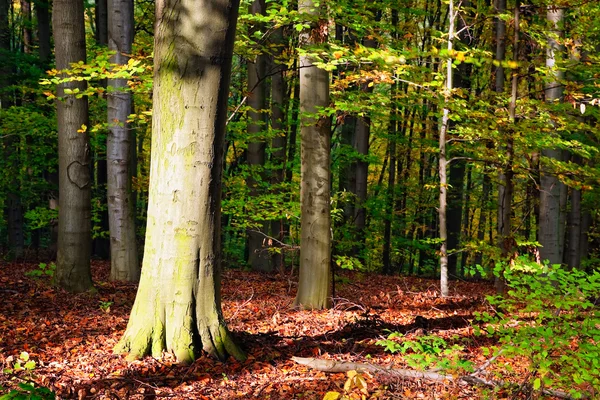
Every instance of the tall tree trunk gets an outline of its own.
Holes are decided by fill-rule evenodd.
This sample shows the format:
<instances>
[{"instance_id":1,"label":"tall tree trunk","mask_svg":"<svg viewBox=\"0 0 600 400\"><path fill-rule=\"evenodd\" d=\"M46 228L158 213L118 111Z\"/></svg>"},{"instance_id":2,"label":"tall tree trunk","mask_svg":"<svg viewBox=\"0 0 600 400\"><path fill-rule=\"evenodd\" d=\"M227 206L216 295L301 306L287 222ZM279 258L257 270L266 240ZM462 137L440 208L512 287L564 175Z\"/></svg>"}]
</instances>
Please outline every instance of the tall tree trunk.
<instances>
[{"instance_id":1,"label":"tall tree trunk","mask_svg":"<svg viewBox=\"0 0 600 400\"><path fill-rule=\"evenodd\" d=\"M50 7L49 0L37 0L34 4L34 8L36 15L37 22L38 50L39 57L43 67L47 67L49 63L51 55Z\"/></svg>"},{"instance_id":2,"label":"tall tree trunk","mask_svg":"<svg viewBox=\"0 0 600 400\"><path fill-rule=\"evenodd\" d=\"M357 235L355 238L354 255L362 259L361 251L364 247L365 241L367 215L367 210L365 204L367 199L368 185L368 174L369 164L366 159L369 154L369 149L371 126L371 119L367 112L365 115L356 119L355 132L354 138L355 142L355 148L360 158L356 161L355 174L355 182L356 206L354 212L354 223ZM360 85L360 91L366 94L372 93L373 86L366 82ZM374 39L363 39L363 45L368 48L375 48L377 43Z\"/></svg>"},{"instance_id":3,"label":"tall tree trunk","mask_svg":"<svg viewBox=\"0 0 600 400\"><path fill-rule=\"evenodd\" d=\"M516 107L518 84L518 70L512 72L511 98L509 105L509 117L510 125L508 129L504 126L499 126L499 133L501 137L506 136L506 142L504 146L505 158L506 160L499 174L498 203L498 243L502 257L505 261L513 253L514 241L511 223L513 188L513 131L515 127ZM496 93L504 93L504 69L502 65L505 56L506 24L500 16L497 20L497 39L496 59L499 63L496 79ZM518 62L519 51L520 15L520 1L516 0L514 12L513 61ZM495 276L495 288L498 293L504 293L506 287L502 274ZM499 0L498 13L504 13L506 9L506 0Z\"/></svg>"},{"instance_id":4,"label":"tall tree trunk","mask_svg":"<svg viewBox=\"0 0 600 400\"><path fill-rule=\"evenodd\" d=\"M300 271L298 292L295 301L295 306L308 309L322 309L330 306L331 282L331 226L330 203L330 117L317 115L319 109L329 105L329 72L314 66L312 57L305 55L300 57L300 109L302 116L301 145L301 231ZM327 38L324 27L328 22L321 19L318 23L312 23L310 29L304 30L300 35L301 46L309 46L325 42ZM299 12L319 17L323 5L317 7L312 0L299 0Z\"/></svg>"},{"instance_id":5,"label":"tall tree trunk","mask_svg":"<svg viewBox=\"0 0 600 400\"><path fill-rule=\"evenodd\" d=\"M96 43L102 46L108 46L108 12L109 14L108 5L108 0L96 0L95 5L95 20L96 30L95 35L96 39Z\"/></svg>"},{"instance_id":6,"label":"tall tree trunk","mask_svg":"<svg viewBox=\"0 0 600 400\"><path fill-rule=\"evenodd\" d=\"M105 146L96 146L94 156L95 160L94 164L96 168L96 186L94 192L94 196L98 198L103 205L108 203L107 193L108 177L107 152ZM96 44L103 48L107 48L109 39L108 36L108 0L96 0L95 7L95 23L96 29L95 34ZM109 238L102 236L94 238L92 250L94 255L104 259L109 259L111 252L111 244ZM99 212L100 215L99 226L101 232L109 231L109 213L108 209L103 207ZM106 89L107 86L107 79L102 79L99 84ZM107 137L109 137L109 132L105 132ZM109 11L114 14L114 10Z\"/></svg>"},{"instance_id":7,"label":"tall tree trunk","mask_svg":"<svg viewBox=\"0 0 600 400\"><path fill-rule=\"evenodd\" d=\"M165 350L173 353L179 362L190 364L202 350L221 359L231 355L243 360L244 355L233 342L221 311L221 246L220 239L221 217L221 185L225 129L235 28L239 3L235 0L217 0L209 2L194 0L159 0L156 4L156 23L154 59L153 135L150 180L150 191L144 260L139 288L126 331L116 350L129 353L131 359L149 354L159 356Z\"/></svg>"},{"instance_id":8,"label":"tall tree trunk","mask_svg":"<svg viewBox=\"0 0 600 400\"><path fill-rule=\"evenodd\" d=\"M571 205L568 222L568 242L567 265L571 268L580 268L581 260L581 255L580 251L581 247L581 235L582 231L581 216L582 218L581 209L581 190L574 188L571 191L570 201Z\"/></svg>"},{"instance_id":9,"label":"tall tree trunk","mask_svg":"<svg viewBox=\"0 0 600 400\"><path fill-rule=\"evenodd\" d=\"M284 181L285 177L286 155L286 142L287 140L285 118L286 102L285 98L286 94L286 84L283 73L284 66L276 63L276 57L271 57L271 63L274 73L271 79L271 128L274 134L271 145L272 149L271 158L272 163L275 167L272 180L271 181L273 185L281 185ZM271 236L278 240L279 242L283 242L287 228L285 223L280 219L271 222ZM284 269L284 255L283 248L279 247L281 252L273 254L271 258L272 266L281 271ZM283 51L283 28L278 28L274 31L273 38L273 42L277 47L276 52L280 55Z\"/></svg>"},{"instance_id":10,"label":"tall tree trunk","mask_svg":"<svg viewBox=\"0 0 600 400\"><path fill-rule=\"evenodd\" d=\"M23 52L27 54L32 53L33 41L32 19L32 15L31 4L28 0L20 0L21 17L22 21L23 31L23 36L22 40L23 46Z\"/></svg>"},{"instance_id":11,"label":"tall tree trunk","mask_svg":"<svg viewBox=\"0 0 600 400\"><path fill-rule=\"evenodd\" d=\"M19 176L16 171L19 171L19 136L7 135L3 139L4 157L8 164L14 172L8 186L8 192L4 204L5 207L4 212L7 224L8 236L8 244L10 251L10 255L15 258L19 258L23 256L24 240L23 211L21 202ZM4 59L8 59L11 53L9 13L11 3L7 0L0 0L0 56ZM12 106L8 88L12 83L10 78L13 71L8 63L2 62L0 65L0 109L6 109Z\"/></svg>"},{"instance_id":12,"label":"tall tree trunk","mask_svg":"<svg viewBox=\"0 0 600 400\"><path fill-rule=\"evenodd\" d=\"M447 175L447 171L448 165L446 156L447 150L447 133L449 125L449 111L448 104L453 86L452 59L448 58L446 70L446 82L444 94L445 101L439 135L439 149L438 170L440 183L439 206L438 212L439 224L439 237L441 242L440 249L440 280L441 296L445 297L449 295L448 279L448 254L447 247L448 243L447 222L447 192L448 188ZM454 33L454 28L456 13L454 9L454 1L450 0L448 8L449 18L448 39L447 48L449 54L453 49Z\"/></svg>"},{"instance_id":13,"label":"tall tree trunk","mask_svg":"<svg viewBox=\"0 0 600 400\"><path fill-rule=\"evenodd\" d=\"M248 133L250 137L247 153L247 161L250 168L250 175L248 182L251 197L258 197L261 191L259 187L264 176L263 171L265 160L266 141L258 138L266 128L265 110L266 106L266 55L259 53L253 63L249 61L247 66L248 74L248 106L250 107L249 116ZM268 272L272 270L269 253L264 245L265 235L269 232L266 221L257 222L257 226L251 228L248 232L248 249L249 255L248 262L253 270ZM252 14L264 15L266 11L265 0L254 0L250 8Z\"/></svg>"},{"instance_id":14,"label":"tall tree trunk","mask_svg":"<svg viewBox=\"0 0 600 400\"><path fill-rule=\"evenodd\" d=\"M539 229L540 256L542 260L549 260L551 265L562 263L561 235L563 234L561 219L561 193L564 189L564 184L560 182L556 176L550 172L545 171L546 167L542 167L540 182L540 206ZM564 10L551 5L546 12L551 34L548 38L548 45L546 61L546 65L551 71L552 77L546 86L545 92L546 102L553 103L561 100L563 91L561 82L564 77L564 72L556 67L556 58L562 49L557 37L562 36L562 27L564 16ZM542 149L542 156L547 159L561 160L563 152L559 149L547 149Z\"/></svg>"},{"instance_id":15,"label":"tall tree trunk","mask_svg":"<svg viewBox=\"0 0 600 400\"><path fill-rule=\"evenodd\" d=\"M89 136L85 128L88 124L88 102L85 96L78 99L73 95L65 95L65 89L84 91L86 87L85 80L59 84L57 88L57 97L65 99L57 101L58 144L59 160L59 208L57 265L54 282L68 291L81 292L89 290L92 286L90 267L91 245L91 186L90 161L90 145ZM55 34L55 47L56 67L60 70L70 68L70 63L86 62L85 32L83 3L79 0L54 0L53 17L53 30Z\"/></svg>"},{"instance_id":16,"label":"tall tree trunk","mask_svg":"<svg viewBox=\"0 0 600 400\"><path fill-rule=\"evenodd\" d=\"M111 280L118 280L135 282L139 280L140 270L138 263L138 258L135 233L135 208L132 200L131 173L131 147L135 148L135 142L127 119L132 112L132 95L128 88L126 79L108 79L107 113L109 130L107 138L107 190L111 261ZM115 51L110 62L119 65L127 65L132 48L133 36L133 0L108 0L108 9L109 49Z\"/></svg>"},{"instance_id":17,"label":"tall tree trunk","mask_svg":"<svg viewBox=\"0 0 600 400\"><path fill-rule=\"evenodd\" d=\"M390 159L390 163L388 177L388 181L386 205L387 210L384 225L383 260L383 272L386 274L392 274L391 245L392 239L392 228L394 212L394 205L396 174L396 147L398 119L398 113L396 101L396 95L398 88L398 83L392 83L390 90L391 103L390 118L388 132L389 136L388 143L388 151ZM393 16L397 24L397 12L394 12Z\"/></svg>"}]
</instances>

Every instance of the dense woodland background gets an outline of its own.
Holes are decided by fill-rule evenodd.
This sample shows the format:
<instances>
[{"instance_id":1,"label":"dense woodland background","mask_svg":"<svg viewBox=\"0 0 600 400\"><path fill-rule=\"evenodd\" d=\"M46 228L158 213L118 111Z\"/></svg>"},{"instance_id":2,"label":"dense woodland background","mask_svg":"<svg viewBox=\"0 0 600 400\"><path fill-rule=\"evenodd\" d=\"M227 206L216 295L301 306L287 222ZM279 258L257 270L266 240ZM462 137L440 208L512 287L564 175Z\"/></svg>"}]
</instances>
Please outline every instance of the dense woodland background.
<instances>
[{"instance_id":1,"label":"dense woodland background","mask_svg":"<svg viewBox=\"0 0 600 400\"><path fill-rule=\"evenodd\" d=\"M519 301L496 300L499 313L480 317L510 327L505 310L518 314L522 299L540 307L534 311L541 328L553 320L561 327L542 336L579 338L579 348L577 370L562 381L555 366L531 356L531 388L558 397L596 394L598 377L585 375L597 351L582 345L598 343L597 312L585 313L596 307L600 259L598 151L600 8L595 1L432 1L426 0L309 2L255 0L241 2L237 25L228 102L222 179L221 264L222 269L278 272L292 278L300 267L300 289L324 279L315 275L303 284L301 250L310 248L300 220L326 202L328 210L314 228L332 239L319 259L342 292L350 271L441 279L441 296L460 295L466 279L494 281L496 291ZM0 160L0 245L5 261L57 260L57 264L43 263L35 272L54 276L54 284L72 292L86 292L93 284L90 259L110 260L110 281L139 281L148 216L151 147L158 134L152 131L153 110L154 1L0 0L0 134L3 156ZM323 198L302 197L300 189L309 175L325 186ZM526 332L515 336L503 331L516 355L524 357ZM299 76L310 69L308 62L319 67L319 79L303 85ZM184 101L161 108L161 118L186 107ZM294 304L318 309L332 304L300 300ZM562 310L579 309L569 321L557 320ZM585 329L576 334L572 327L583 317ZM311 93L325 102L306 106ZM571 392L544 392L544 385ZM560 354L564 341L552 348ZM388 342L387 351L401 351ZM355 377L351 389L361 388ZM569 379L581 386L568 388Z\"/></svg>"},{"instance_id":2,"label":"dense woodland background","mask_svg":"<svg viewBox=\"0 0 600 400\"><path fill-rule=\"evenodd\" d=\"M597 84L598 8L594 2L567 2L552 4L536 1L519 4L520 32L516 41L514 3L464 2L456 5L454 50L447 50L449 14L446 2L402 1L397 2L336 2L327 8L328 42L301 51L314 53L322 67L331 71L331 104L322 111L331 117L331 194L333 226L333 261L342 268L361 268L369 271L436 276L439 272L439 137L444 107L448 108L450 121L446 142L448 202L447 206L448 266L451 277L480 275L473 267L481 264L485 276L501 257L516 250L531 254L540 242L541 259L592 270L598 249L596 204L597 200ZM293 2L270 2L252 6L242 4L236 41L226 141L226 157L223 192L223 266L269 270L295 265L299 232L298 38L303 23ZM57 207L57 125L51 77L57 77L52 55L51 6L44 2L4 2L0 11L2 47L2 140L4 151L0 188L4 211L1 228L4 253L17 258L38 250L56 248ZM93 254L101 259L109 256L107 201L107 81L118 73L109 61L107 16L101 3L85 3L87 61L71 71L88 81L91 189ZM143 247L151 139L150 124L152 78L153 2L136 2L129 67L118 69L133 94L130 123L132 187L135 203L136 243ZM455 86L444 101L446 60L451 59ZM549 22L546 12L554 8L562 14L556 26ZM548 66L549 46L557 45L552 68ZM549 98L550 85L561 90L557 96ZM515 105L511 103L511 88L516 79Z\"/></svg>"}]
</instances>

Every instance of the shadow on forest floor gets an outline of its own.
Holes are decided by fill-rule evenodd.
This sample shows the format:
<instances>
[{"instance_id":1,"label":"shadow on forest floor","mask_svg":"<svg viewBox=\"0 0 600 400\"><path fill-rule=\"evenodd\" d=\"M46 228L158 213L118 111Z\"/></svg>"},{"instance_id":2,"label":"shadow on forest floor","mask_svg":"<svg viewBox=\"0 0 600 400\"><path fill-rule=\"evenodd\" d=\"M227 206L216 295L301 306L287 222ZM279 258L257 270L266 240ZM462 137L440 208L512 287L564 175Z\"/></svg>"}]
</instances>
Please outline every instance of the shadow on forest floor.
<instances>
[{"instance_id":1,"label":"shadow on forest floor","mask_svg":"<svg viewBox=\"0 0 600 400\"><path fill-rule=\"evenodd\" d=\"M4 368L12 366L21 352L26 351L38 365L29 378L54 390L61 398L95 399L100 398L126 399L163 397L187 399L301 398L321 399L327 391L341 391L346 378L345 374L325 374L296 364L291 360L292 356L329 358L386 365L404 365L402 357L387 353L376 342L395 332L414 338L427 333L445 336L449 343L455 340L470 343L470 352L463 355L474 360L478 355L480 343L471 333L470 323L474 311L483 311L483 296L491 292L490 284L454 282L455 297L444 299L437 297L437 282L428 279L378 276L376 280L357 274L348 274L349 284L338 285L335 306L328 311L297 311L290 308L294 294L294 281L288 276L236 271L224 272L222 294L223 312L230 328L250 357L242 363L231 359L224 363L202 356L190 366L177 365L170 355L131 362L111 351L124 331L136 291L136 285L108 282L108 262L93 261L93 272L98 293L74 295L50 287L46 281L25 276L25 272L37 268L35 264L0 264L0 361ZM382 398L393 396L397 392L422 393L425 399L445 393L468 395L471 389L450 385L443 386L412 382L380 382L376 377L367 377L371 393L383 390ZM0 386L14 386L13 374L0 376Z\"/></svg>"}]
</instances>

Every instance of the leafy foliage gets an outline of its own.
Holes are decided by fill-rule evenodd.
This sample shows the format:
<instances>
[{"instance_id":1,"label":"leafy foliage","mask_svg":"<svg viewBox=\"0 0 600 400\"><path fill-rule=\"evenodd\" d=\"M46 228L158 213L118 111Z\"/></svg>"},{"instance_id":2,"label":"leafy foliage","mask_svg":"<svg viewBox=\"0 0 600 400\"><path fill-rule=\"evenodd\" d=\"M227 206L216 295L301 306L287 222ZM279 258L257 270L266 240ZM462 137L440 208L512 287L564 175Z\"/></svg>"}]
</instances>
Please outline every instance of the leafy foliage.
<instances>
[{"instance_id":1,"label":"leafy foliage","mask_svg":"<svg viewBox=\"0 0 600 400\"><path fill-rule=\"evenodd\" d=\"M479 334L499 338L503 356L523 359L527 360L530 368L532 385L535 390L542 388L557 388L567 390L574 398L578 398L589 392L589 389L600 387L600 349L598 345L600 338L600 310L598 306L600 295L600 272L594 271L590 275L578 270L569 270L558 265L537 265L536 269L518 260L512 268L505 268L504 277L509 288L507 297L488 297L490 304L496 309L495 313L479 313L479 320L487 324L484 330L478 330Z\"/></svg>"}]
</instances>

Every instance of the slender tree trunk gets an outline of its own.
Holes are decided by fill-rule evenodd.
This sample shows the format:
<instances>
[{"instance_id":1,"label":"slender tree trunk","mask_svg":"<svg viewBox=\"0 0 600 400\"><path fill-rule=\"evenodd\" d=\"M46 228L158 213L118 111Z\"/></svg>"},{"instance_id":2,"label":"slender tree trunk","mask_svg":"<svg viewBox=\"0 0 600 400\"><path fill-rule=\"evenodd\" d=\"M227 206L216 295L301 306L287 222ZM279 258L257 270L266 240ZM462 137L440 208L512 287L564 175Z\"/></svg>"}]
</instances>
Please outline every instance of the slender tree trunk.
<instances>
[{"instance_id":1,"label":"slender tree trunk","mask_svg":"<svg viewBox=\"0 0 600 400\"><path fill-rule=\"evenodd\" d=\"M243 360L244 355L233 342L222 315L220 299L220 276L221 250L220 237L221 215L221 183L227 106L235 30L239 3L235 0L217 0L210 2L194 0L159 0L156 4L157 22L155 36L153 115L153 131L148 218L144 259L140 284L127 329L115 351L128 352L131 359L150 354L159 357L164 350L174 353L179 362L190 364L202 350L221 359L231 355Z\"/></svg>"},{"instance_id":2,"label":"slender tree trunk","mask_svg":"<svg viewBox=\"0 0 600 400\"><path fill-rule=\"evenodd\" d=\"M95 6L95 10L96 42L101 46L108 46L108 0L96 0Z\"/></svg>"},{"instance_id":3,"label":"slender tree trunk","mask_svg":"<svg viewBox=\"0 0 600 400\"><path fill-rule=\"evenodd\" d=\"M96 186L94 192L94 197L97 197L102 205L110 203L107 197L108 176L107 155L107 151L106 146L96 146L94 156L95 160L94 164L96 168ZM109 41L108 34L108 0L96 0L95 7L95 23L96 29L95 34L96 44L101 47L106 48ZM93 254L103 259L109 259L111 254L111 244L109 238L102 236L93 239L92 250ZM100 216L99 227L102 232L109 232L109 210L104 206L99 212ZM107 87L107 79L101 79L100 85L105 88ZM104 132L108 140L110 132ZM114 16L114 10L110 11ZM111 38L113 44L115 39Z\"/></svg>"},{"instance_id":4,"label":"slender tree trunk","mask_svg":"<svg viewBox=\"0 0 600 400\"><path fill-rule=\"evenodd\" d=\"M396 140L398 121L398 114L396 100L396 95L398 87L398 83L392 83L390 90L391 104L389 128L388 131L389 136L388 143L388 149L390 160L390 164L388 177L387 198L386 200L387 206L386 218L384 224L383 260L383 272L390 275L392 272L391 249L393 216L394 216L396 169ZM397 12L395 12L396 20L397 24Z\"/></svg>"},{"instance_id":5,"label":"slender tree trunk","mask_svg":"<svg viewBox=\"0 0 600 400\"><path fill-rule=\"evenodd\" d=\"M21 16L23 27L23 51L26 55L32 53L33 41L32 18L32 14L31 3L27 0L20 0L20 6Z\"/></svg>"},{"instance_id":6,"label":"slender tree trunk","mask_svg":"<svg viewBox=\"0 0 600 400\"><path fill-rule=\"evenodd\" d=\"M498 210L498 244L504 261L513 253L514 241L511 224L513 189L513 131L516 120L516 107L518 84L518 69L512 72L511 98L509 105L509 117L510 125L507 130L504 126L499 127L500 136L506 136L506 143L504 148L506 161L499 175ZM504 93L504 69L502 65L505 55L505 44L506 26L503 18L497 18L497 42L496 59L499 63L496 79L496 93ZM517 62L519 54L520 12L520 1L516 0L514 12L513 61ZM502 275L495 276L495 288L498 293L504 293L506 289L504 279ZM506 9L506 0L499 0L498 13L504 13Z\"/></svg>"},{"instance_id":7,"label":"slender tree trunk","mask_svg":"<svg viewBox=\"0 0 600 400\"><path fill-rule=\"evenodd\" d=\"M107 110L109 131L107 138L107 190L111 261L111 280L118 280L135 282L139 280L140 271L136 246L135 227L135 207L132 201L131 173L131 147L136 148L127 118L132 112L132 95L128 89L126 79L108 79L108 85ZM118 65L126 65L132 48L133 36L133 0L108 0L109 49L116 52L111 58L111 62Z\"/></svg>"},{"instance_id":8,"label":"slender tree trunk","mask_svg":"<svg viewBox=\"0 0 600 400\"><path fill-rule=\"evenodd\" d=\"M368 185L368 174L369 164L366 159L369 154L369 149L371 126L371 117L366 113L363 117L358 117L356 120L354 140L355 138L355 148L360 158L356 163L355 176L355 182L356 206L354 212L354 223L357 235L355 238L354 255L362 259L361 251L364 247L365 241L367 214L367 210L365 204L367 199ZM370 48L376 48L377 42L372 39L364 39L363 46ZM361 92L366 93L372 93L374 87L367 84L369 83L363 83L360 88Z\"/></svg>"},{"instance_id":9,"label":"slender tree trunk","mask_svg":"<svg viewBox=\"0 0 600 400\"><path fill-rule=\"evenodd\" d=\"M305 55L300 57L300 109L302 116L301 144L301 239L299 287L295 301L295 306L308 309L321 309L329 307L331 302L331 227L330 204L330 117L317 115L319 108L329 107L329 72L314 66L312 57ZM325 42L327 38L324 27L328 23L323 20L316 24L312 23L310 29L302 32L300 38L302 47ZM323 5L317 8L312 0L299 0L299 12L319 16Z\"/></svg>"},{"instance_id":10,"label":"slender tree trunk","mask_svg":"<svg viewBox=\"0 0 600 400\"><path fill-rule=\"evenodd\" d=\"M271 127L275 135L271 142L272 149L271 160L275 167L272 182L273 185L281 185L284 181L285 177L286 155L286 142L287 140L285 118L286 102L285 98L286 94L286 84L283 73L284 66L276 64L275 58L271 58L271 64L275 72L271 79ZM282 242L283 242L287 228L283 220L276 220L271 223L271 236ZM280 252L274 254L271 258L272 266L281 271L285 269L284 262L285 257L282 247L280 246ZM281 54L283 50L283 28L277 28L273 35L273 39L274 43L277 47L277 53Z\"/></svg>"},{"instance_id":11,"label":"slender tree trunk","mask_svg":"<svg viewBox=\"0 0 600 400\"><path fill-rule=\"evenodd\" d=\"M540 256L543 261L548 259L551 265L562 263L561 234L561 193L563 185L554 174L545 171L543 166L540 181L540 206L539 229ZM550 5L547 11L547 19L550 25L551 34L548 38L548 46L546 62L546 66L551 69L552 79L547 83L545 93L547 103L553 103L561 100L563 91L561 82L564 77L564 72L556 68L556 58L561 51L561 46L556 37L562 36L562 26L564 15L564 10ZM559 149L547 149L542 149L542 156L547 159L561 160L563 152Z\"/></svg>"},{"instance_id":12,"label":"slender tree trunk","mask_svg":"<svg viewBox=\"0 0 600 400\"><path fill-rule=\"evenodd\" d=\"M85 91L86 86L85 81L74 81L57 85L57 97L63 99L57 101L58 142L59 162L59 209L57 266L55 274L55 283L68 291L81 292L89 290L92 286L90 267L91 245L91 186L90 161L90 145L89 136L85 128L88 124L88 104L87 97L77 98L73 95L65 95L65 89ZM83 3L78 0L54 0L53 17L53 30L55 34L55 53L57 69L62 70L70 67L70 63L86 62L85 32Z\"/></svg>"},{"instance_id":13,"label":"slender tree trunk","mask_svg":"<svg viewBox=\"0 0 600 400\"><path fill-rule=\"evenodd\" d=\"M259 53L253 63L249 61L247 66L248 74L248 106L250 107L249 116L248 133L250 137L247 153L247 159L250 169L250 176L247 181L251 197L258 197L261 191L259 187L264 175L263 170L265 162L265 155L266 143L264 139L260 138L261 134L266 128L265 110L266 106L266 55ZM267 223L262 221L248 231L248 249L249 255L248 262L252 269L258 271L271 272L273 267L270 262L270 255L263 243L265 242L265 235L269 232ZM264 15L266 11L265 0L254 0L250 8L252 14Z\"/></svg>"},{"instance_id":14,"label":"slender tree trunk","mask_svg":"<svg viewBox=\"0 0 600 400\"><path fill-rule=\"evenodd\" d=\"M440 280L441 296L445 297L449 295L448 279L448 256L447 247L448 243L447 222L447 192L448 188L447 177L447 171L448 165L446 156L447 134L449 123L449 111L448 104L453 86L452 75L452 61L449 57L447 61L446 74L446 82L444 94L445 102L439 136L439 151L438 170L440 182L439 207L438 211L439 225L439 235L441 243L440 248ZM456 14L454 10L454 1L450 0L448 8L449 16L448 41L447 45L448 53L453 50L454 28L455 18Z\"/></svg>"},{"instance_id":15,"label":"slender tree trunk","mask_svg":"<svg viewBox=\"0 0 600 400\"><path fill-rule=\"evenodd\" d=\"M51 55L50 9L49 0L37 0L34 4L34 8L36 15L37 22L38 50L40 61L44 67L47 67L49 63Z\"/></svg>"},{"instance_id":16,"label":"slender tree trunk","mask_svg":"<svg viewBox=\"0 0 600 400\"><path fill-rule=\"evenodd\" d=\"M568 232L568 246L567 263L570 268L580 268L581 260L581 255L580 251L581 247L581 230L582 226L581 221L581 190L579 189L573 188L571 192L571 207L569 215Z\"/></svg>"}]
</instances>

